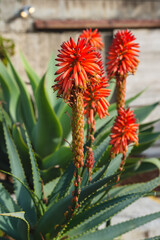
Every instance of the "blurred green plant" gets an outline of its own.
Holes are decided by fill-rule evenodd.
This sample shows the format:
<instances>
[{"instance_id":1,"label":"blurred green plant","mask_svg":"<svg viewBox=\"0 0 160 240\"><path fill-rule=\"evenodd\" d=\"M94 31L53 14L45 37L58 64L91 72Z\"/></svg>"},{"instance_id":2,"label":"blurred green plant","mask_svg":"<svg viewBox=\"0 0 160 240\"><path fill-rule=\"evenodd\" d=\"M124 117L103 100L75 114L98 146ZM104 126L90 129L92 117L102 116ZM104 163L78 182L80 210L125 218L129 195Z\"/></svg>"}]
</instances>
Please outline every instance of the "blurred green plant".
<instances>
[{"instance_id":1,"label":"blurred green plant","mask_svg":"<svg viewBox=\"0 0 160 240\"><path fill-rule=\"evenodd\" d=\"M0 64L0 79L3 97L1 97L1 101L5 101L4 108L8 117L7 125L12 129L12 134L25 167L28 163L26 156L27 146L24 137L23 122L26 128L33 145L34 150L37 155L38 163L41 169L41 174L44 181L48 181L54 177L59 176L62 168L66 167L72 160L72 154L70 148L64 139L67 139L71 131L70 124L70 120L66 113L66 112L70 113L70 109L60 100L56 101L56 97L52 92L51 87L50 87L54 77L53 71L55 71L54 65L54 57L52 57L47 73L40 79L30 66L24 57L21 52L21 57L25 67L26 72L30 81L32 88L32 92L29 92L26 85L16 71L8 56L8 67L7 69L1 61ZM2 141L1 149L1 153L3 157L3 163L1 160L1 167L7 171L8 167L6 152L4 145L3 134L1 134ZM28 171L27 176L31 175Z\"/></svg>"},{"instance_id":2,"label":"blurred green plant","mask_svg":"<svg viewBox=\"0 0 160 240\"><path fill-rule=\"evenodd\" d=\"M3 37L0 35L0 58L6 66L8 62L8 60L6 55L6 51L10 56L13 56L15 53L15 45L13 40L12 39L8 39Z\"/></svg>"},{"instance_id":3,"label":"blurred green plant","mask_svg":"<svg viewBox=\"0 0 160 240\"><path fill-rule=\"evenodd\" d=\"M21 158L28 179L30 179L30 171L27 166L29 165L28 158L28 148L26 143L23 125L24 124L31 140L34 151L36 155L42 179L45 183L60 176L65 168L72 162L72 153L69 144L71 141L71 108L65 104L62 99L57 99L56 94L52 92L51 86L54 81L54 74L56 70L54 55L51 57L46 74L41 78L39 78L22 53L20 53L23 64L33 91L29 91L26 85L15 69L9 57L8 57L8 65L7 67L0 61L0 77L1 89L0 100L5 102L4 109L7 120L7 124L10 129ZM159 166L159 159L155 160L151 159L146 162L141 154L144 150L148 149L158 138L160 136L160 132L154 132L154 125L159 119L144 124L143 122L156 107L160 103L156 102L156 103L143 107L138 108L134 111L137 119L140 125L139 140L139 145L134 147L131 154L134 158L129 157L129 159L126 164L127 172L123 172L122 179L140 172L149 171L154 168ZM109 159L110 146L106 147L104 143L106 138L108 137L115 118L117 114L116 107L116 102L110 105L109 110L110 116L103 120L96 118L96 127L94 149L96 149L100 145L104 150L102 158L96 166L97 170L106 164ZM0 139L1 143L0 150L1 157L0 165L1 169L9 171L8 157L6 153L5 143L2 128L2 119L0 119ZM126 106L139 97L144 91L141 92L126 101ZM111 99L115 86L115 81L113 78L110 82L110 87L112 93L108 99L109 101Z\"/></svg>"},{"instance_id":4,"label":"blurred green plant","mask_svg":"<svg viewBox=\"0 0 160 240\"><path fill-rule=\"evenodd\" d=\"M128 186L119 187L112 189L118 174L122 155L118 155L98 171L93 173L91 182L89 184L86 182L87 178L86 171L83 176L81 192L79 198L79 207L69 219L66 217L72 203L72 191L74 187L73 180L74 165L71 163L60 178L55 179L49 183L43 185L38 167L37 162L27 131L24 129L28 150L28 161L30 161L30 175L32 172L32 181L33 189L30 188L22 165L22 160L8 127L4 115L4 110L1 116L7 152L9 158L11 173L1 171L13 177L14 186L14 194L16 199L14 200L2 184L0 182L0 190L1 194L0 203L0 229L8 235L16 240L38 240L43 239L50 240L75 239L79 240L98 239L102 240L104 239L111 240L137 227L160 217L160 212L153 213L142 217L140 217L111 226L106 226L103 230L99 230L99 225L112 219L112 217L141 197L154 194L153 190L160 184L160 177L145 183L135 184ZM103 153L103 149L101 145L96 148L95 157L96 164L100 164ZM107 138L104 144L108 145L109 142ZM6 239L3 235L0 239ZM131 152L131 145L129 150Z\"/></svg>"}]
</instances>

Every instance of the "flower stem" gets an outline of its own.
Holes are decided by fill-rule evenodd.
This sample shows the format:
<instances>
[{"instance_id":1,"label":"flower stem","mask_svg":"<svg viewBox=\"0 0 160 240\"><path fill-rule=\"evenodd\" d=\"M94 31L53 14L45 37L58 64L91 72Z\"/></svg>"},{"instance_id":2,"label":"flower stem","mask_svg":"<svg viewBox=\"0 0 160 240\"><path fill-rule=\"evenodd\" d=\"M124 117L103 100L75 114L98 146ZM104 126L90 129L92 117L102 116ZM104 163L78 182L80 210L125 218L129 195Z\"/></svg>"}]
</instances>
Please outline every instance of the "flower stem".
<instances>
[{"instance_id":1,"label":"flower stem","mask_svg":"<svg viewBox=\"0 0 160 240\"><path fill-rule=\"evenodd\" d=\"M126 77L128 76L122 76L121 78L119 77L121 79L117 79L117 110L121 108L124 108L125 107L125 103L126 89Z\"/></svg>"},{"instance_id":2,"label":"flower stem","mask_svg":"<svg viewBox=\"0 0 160 240\"><path fill-rule=\"evenodd\" d=\"M84 135L84 111L83 94L81 93L77 94L79 95L75 95L73 102L72 109L72 144L73 158L73 162L75 166L75 170L74 174L75 178L74 184L75 188L72 194L73 194L72 209L70 210L74 211L79 205L78 202L79 194L80 196L81 177L81 168L83 165L84 151L83 147Z\"/></svg>"}]
</instances>

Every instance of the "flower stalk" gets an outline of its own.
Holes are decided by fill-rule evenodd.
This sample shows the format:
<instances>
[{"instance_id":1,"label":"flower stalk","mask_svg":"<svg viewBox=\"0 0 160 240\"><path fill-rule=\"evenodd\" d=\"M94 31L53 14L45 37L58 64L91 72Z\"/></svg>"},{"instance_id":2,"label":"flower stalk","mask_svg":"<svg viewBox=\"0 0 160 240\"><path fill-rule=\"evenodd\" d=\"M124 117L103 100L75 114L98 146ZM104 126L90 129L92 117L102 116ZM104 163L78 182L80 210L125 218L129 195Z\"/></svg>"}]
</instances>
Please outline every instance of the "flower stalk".
<instances>
[{"instance_id":1,"label":"flower stalk","mask_svg":"<svg viewBox=\"0 0 160 240\"><path fill-rule=\"evenodd\" d=\"M126 82L127 74L121 77L120 78L117 82L116 84L116 88L117 94L116 93L117 103L117 110L121 109L119 108L123 108L125 107L125 103L126 89Z\"/></svg>"},{"instance_id":2,"label":"flower stalk","mask_svg":"<svg viewBox=\"0 0 160 240\"><path fill-rule=\"evenodd\" d=\"M79 95L75 95L75 96L72 103L72 145L73 159L73 163L75 167L75 169L74 173L75 179L74 184L75 188L72 194L73 194L73 202L72 206L73 210L79 206L78 201L79 195L80 195L81 175L81 168L83 165L84 151L83 147L84 135L84 111L83 94L81 93L77 94Z\"/></svg>"}]
</instances>

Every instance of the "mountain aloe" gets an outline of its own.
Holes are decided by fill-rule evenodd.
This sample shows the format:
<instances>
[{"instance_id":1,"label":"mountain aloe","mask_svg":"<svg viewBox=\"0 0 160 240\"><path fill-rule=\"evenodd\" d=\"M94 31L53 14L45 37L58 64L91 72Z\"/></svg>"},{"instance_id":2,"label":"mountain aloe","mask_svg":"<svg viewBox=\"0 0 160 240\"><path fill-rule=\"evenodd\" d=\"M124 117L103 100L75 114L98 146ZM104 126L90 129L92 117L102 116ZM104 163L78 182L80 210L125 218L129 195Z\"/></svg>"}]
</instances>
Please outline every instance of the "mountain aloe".
<instances>
[{"instance_id":1,"label":"mountain aloe","mask_svg":"<svg viewBox=\"0 0 160 240\"><path fill-rule=\"evenodd\" d=\"M83 182L83 186L79 198L79 207L70 219L66 219L65 215L72 203L72 190L74 186L73 181L74 165L71 163L60 178L52 180L52 182L45 184L42 182L35 155L33 151L29 137L25 129L25 135L28 148L28 155L31 167L29 170L32 175L32 189L29 185L22 166L22 162L15 144L5 120L3 116L3 128L7 150L11 168L11 173L4 172L13 178L14 185L15 201L1 183L0 185L1 192L0 205L0 229L8 235L15 239L24 240L57 239L104 239L107 235L107 239L113 239L130 230L146 223L160 217L160 212L148 215L112 226L110 226L102 230L98 230L99 225L109 220L119 212L141 197L145 196L160 184L160 176L148 182L139 184L134 184L130 187L126 186L119 190L116 188L113 189L117 176L121 158L121 153L104 168L93 173L92 180L89 184ZM97 149L99 156L104 152L103 148L99 146ZM96 162L99 163L101 159L97 154Z\"/></svg>"},{"instance_id":2,"label":"mountain aloe","mask_svg":"<svg viewBox=\"0 0 160 240\"><path fill-rule=\"evenodd\" d=\"M54 56L51 57L46 74L41 78L38 77L21 52L21 57L29 80L32 87L33 95L28 90L21 77L19 76L9 58L8 59L8 68L0 61L0 79L2 91L1 101L5 101L4 108L4 114L7 115L7 124L11 130L11 133L18 148L27 177L30 177L26 166L30 163L26 159L28 148L24 136L23 123L24 123L32 143L33 148L36 153L38 164L41 171L41 175L45 182L50 181L55 175L55 178L61 175L63 169L67 167L72 160L72 153L68 144L71 140L71 108L64 103L61 99L56 99L56 93L52 93L51 86L54 81L54 72L58 68L54 67L55 63ZM135 115L140 125L139 132L139 145L133 148L132 155L138 154L138 155L152 145L160 135L159 133L153 133L154 129L154 125L156 121L143 124L143 120L154 110L159 103L158 102L147 106L138 108L134 110ZM114 103L108 107L109 116L102 121L95 116L96 128L94 136L94 149L110 134L110 130L112 126L117 113L116 110L116 104ZM0 118L0 131L1 143L0 150L2 158L0 164L2 169L9 171L8 159L5 148L4 137L2 131L2 122ZM115 86L115 80L111 78L109 87L112 91L107 99L109 101L113 93ZM126 101L126 107L143 93L143 91ZM132 167L135 168L137 160L140 164L145 165L143 161L139 161L139 157L134 160L135 165ZM109 148L106 153L108 159ZM102 160L99 166L103 164L103 158Z\"/></svg>"},{"instance_id":3,"label":"mountain aloe","mask_svg":"<svg viewBox=\"0 0 160 240\"><path fill-rule=\"evenodd\" d=\"M134 168L139 164L138 155L152 144L159 137L160 133L153 133L153 125L156 121L145 124L141 123L157 105L157 103L133 111L128 108L128 104L138 97L141 93L130 99L125 101L126 80L128 73L134 73L138 64L136 49L138 45L131 42L135 39L129 31L117 32L110 50L110 64L107 69L110 80L105 76L101 55L98 51L102 49L103 45L98 31L86 30L76 42L71 37L68 42L64 42L57 59L59 68L56 72L57 78L53 79L53 57L51 60L47 73L40 79L30 66L22 54L21 55L24 66L32 87L33 95L28 92L24 83L19 76L8 57L8 69L1 63L0 70L0 80L4 91L2 95L0 118L0 136L2 141L1 150L3 163L8 159L10 169L4 163L2 172L13 180L9 182L10 188L5 183L0 185L1 192L0 205L0 230L7 235L17 240L29 240L98 239L113 239L141 225L160 217L160 212L155 213L114 225L110 224L112 217L140 198L154 193L154 189L160 184L160 177L144 183L140 183L129 186L116 186L120 180L130 175ZM111 92L116 82L118 89L118 105L114 103L109 106L109 100L111 96ZM159 169L159 159L141 159L141 163L150 163L156 165ZM54 92L52 97L49 87L53 81ZM106 221L106 227L100 231L99 226ZM16 96L13 95L12 88L15 90ZM69 142L72 133L72 143ZM85 124L84 114L87 120ZM14 194L14 200L10 193ZM107 116L104 120L99 120Z\"/></svg>"}]
</instances>

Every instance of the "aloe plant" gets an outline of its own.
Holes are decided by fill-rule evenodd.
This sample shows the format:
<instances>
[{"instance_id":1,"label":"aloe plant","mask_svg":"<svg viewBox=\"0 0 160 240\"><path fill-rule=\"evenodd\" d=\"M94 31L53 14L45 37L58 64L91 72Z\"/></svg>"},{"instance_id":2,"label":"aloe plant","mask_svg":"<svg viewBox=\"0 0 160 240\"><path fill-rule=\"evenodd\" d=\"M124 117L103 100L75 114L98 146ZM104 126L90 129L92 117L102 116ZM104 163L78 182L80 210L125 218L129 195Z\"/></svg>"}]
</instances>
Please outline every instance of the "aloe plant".
<instances>
[{"instance_id":1,"label":"aloe plant","mask_svg":"<svg viewBox=\"0 0 160 240\"><path fill-rule=\"evenodd\" d=\"M1 100L5 101L4 108L7 120L7 124L11 130L12 135L22 160L22 163L28 178L30 174L27 168L28 164L28 147L24 137L23 122L31 140L34 151L35 151L41 175L44 181L47 182L61 175L63 169L64 169L69 165L72 160L72 153L67 142L71 142L71 122L70 118L71 114L71 110L62 100L56 98L56 94L52 92L51 87L54 80L54 73L56 69L55 64L54 55L51 57L46 74L41 78L38 77L21 52L21 58L25 68L29 80L32 87L33 95L28 90L26 85L16 71L10 59L8 57L8 68L0 61L0 78L2 94ZM128 165L126 178L129 172L136 173L134 170L138 165L140 171L148 170L154 167L154 164L157 168L158 159L155 161L150 161L150 164L146 164L139 155L154 143L160 135L160 132L153 132L155 121L144 124L143 122L148 115L154 110L159 103L157 102L153 104L135 109L135 114L140 124L140 133L139 131L140 142L139 146L135 146L131 153L139 156L132 160L127 162ZM109 108L110 116L103 120L96 118L95 149L99 146L106 137L109 136L112 125L117 114L116 109L116 104L112 103ZM2 128L2 122L0 118L0 129L1 145L0 150L2 158L1 161L1 168L8 171L9 170L8 157L6 153ZM98 167L105 165L106 162L109 157L109 146L108 149L104 151L104 155L99 163ZM111 79L109 87L112 91L107 100L110 100L115 87L115 80ZM145 91L142 91L126 101L126 106L127 106ZM124 173L122 177L126 177Z\"/></svg>"},{"instance_id":2,"label":"aloe plant","mask_svg":"<svg viewBox=\"0 0 160 240\"><path fill-rule=\"evenodd\" d=\"M117 76L121 78L123 84L118 85L119 93L123 92L123 98L119 97L119 105L113 104L109 105L108 101L111 95L105 100L111 91L106 89L108 83L102 68L101 57L85 38L78 38L77 45L72 38L62 45L57 65L61 67L55 74L59 75L55 80L53 87L59 97L64 98L68 105L60 99L56 100L56 95L51 93L49 89L54 80L53 74L55 70L53 67L54 61L52 57L47 73L40 79L30 66L22 54L21 55L32 89L32 95L27 91L26 86L19 76L8 57L8 69L1 63L0 68L0 78L3 91L1 95L3 108L0 117L0 126L2 143L1 150L3 163L9 159L10 172L4 163L2 172L14 179L9 189L14 195L14 201L4 184L0 184L2 195L0 202L0 229L14 239L49 240L54 239L58 240L67 239L113 239L134 228L160 217L160 212L148 215L115 225L111 225L112 217L138 199L153 193L155 188L160 184L160 176L148 182L120 187L116 186L117 182L130 174L139 163L137 156L154 143L160 134L152 132L154 121L143 125L143 121L157 105L156 103L134 111L140 125L139 140L139 145L134 147L133 143L138 143L138 125L135 121L133 112L125 108L124 104L127 106L143 92L139 93L134 97L125 102L125 83L128 72ZM112 130L117 128L116 120L122 122L123 126L121 136ZM159 159L140 159L144 163L150 163L159 167ZM118 144L118 152L112 142L114 135ZM130 61L132 68L128 67L128 71L135 71L134 61ZM104 222L108 222L104 230L99 230L99 226ZM71 126L72 128L72 144L69 148L65 146L70 142ZM103 121L99 120L95 113L101 118L108 114L108 110L110 115ZM115 85L113 78L110 82L110 88L113 89ZM122 172L127 157L126 172ZM92 34L92 30L82 33L85 35ZM87 123L84 127L84 113L87 118ZM93 32L100 39L97 30ZM91 96L93 87L96 94ZM84 142L84 133L86 133L86 142ZM132 34L127 30L124 34ZM122 128L117 126L120 133ZM112 75L112 65L111 69L110 76ZM121 73L123 73L121 65Z\"/></svg>"},{"instance_id":3,"label":"aloe plant","mask_svg":"<svg viewBox=\"0 0 160 240\"><path fill-rule=\"evenodd\" d=\"M1 183L0 185L1 192L0 205L0 229L9 236L17 240L27 240L32 239L36 240L45 239L49 240L54 239L107 239L113 239L137 227L160 217L160 212L154 213L115 225L111 225L101 230L98 229L98 226L109 220L119 212L141 197L150 194L160 183L160 176L148 182L139 184L134 184L129 187L125 186L119 191L112 188L114 186L121 160L121 153L104 167L93 173L91 182L88 184L85 180L85 173L83 177L82 187L79 199L80 206L68 221L65 217L66 211L70 211L68 207L72 204L72 197L74 165L71 163L65 171L62 176L57 179L53 179L52 182L43 185L42 182L36 158L28 135L25 128L24 131L28 149L28 161L30 161L30 173L32 173L32 182L33 188L30 187L24 172L20 155L8 127L3 115L2 121L6 147L10 163L11 173L4 172L13 177L15 201ZM96 147L95 162L99 164L104 151L103 145ZM108 146L109 142L107 141L102 144ZM129 148L130 152L132 147Z\"/></svg>"},{"instance_id":4,"label":"aloe plant","mask_svg":"<svg viewBox=\"0 0 160 240\"><path fill-rule=\"evenodd\" d=\"M24 137L23 124L24 124L31 140L34 150L37 155L37 159L41 172L44 181L48 181L54 177L52 176L58 177L61 173L61 169L65 168L72 161L72 154L70 148L66 142L71 132L70 120L67 114L70 114L70 109L60 100L56 100L56 96L52 92L50 87L54 77L53 71L55 71L54 57L53 55L48 67L47 73L40 79L30 66L27 61L21 53L21 57L32 88L33 96L31 92L29 92L26 85L16 71L8 56L8 67L4 67L4 63L0 62L0 80L3 94L0 100L5 102L4 107L8 119L7 123L11 130L12 135L19 151L25 171L27 171L25 166L29 164L26 159L28 148ZM1 152L5 158L1 162L1 167L6 170L8 170L8 159L4 147L4 138L2 133L1 135L2 141ZM55 168L58 164L59 168Z\"/></svg>"}]
</instances>

